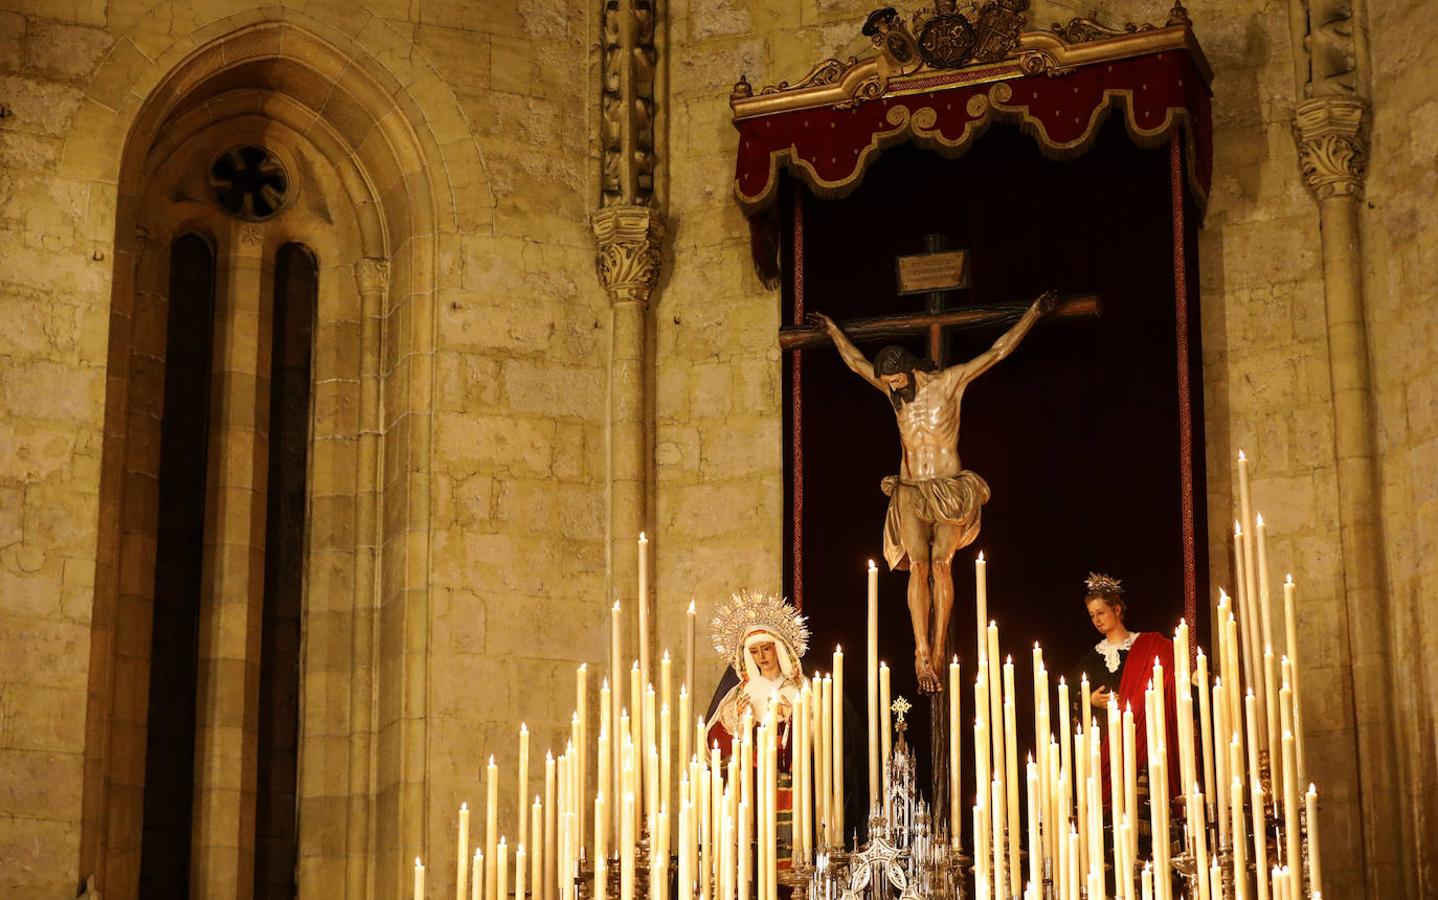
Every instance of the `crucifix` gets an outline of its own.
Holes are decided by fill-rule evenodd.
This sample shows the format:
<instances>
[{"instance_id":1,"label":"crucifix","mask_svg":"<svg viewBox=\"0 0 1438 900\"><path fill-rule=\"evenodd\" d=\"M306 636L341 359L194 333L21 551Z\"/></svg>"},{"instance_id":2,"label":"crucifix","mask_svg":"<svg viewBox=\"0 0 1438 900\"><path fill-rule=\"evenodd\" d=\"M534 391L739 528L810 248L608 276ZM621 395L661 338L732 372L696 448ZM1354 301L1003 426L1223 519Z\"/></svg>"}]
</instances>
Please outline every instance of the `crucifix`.
<instances>
[{"instance_id":1,"label":"crucifix","mask_svg":"<svg viewBox=\"0 0 1438 900\"><path fill-rule=\"evenodd\" d=\"M1098 298L1092 294L1061 299L1047 291L1029 305L948 308L944 302L950 292L967 288L967 252L945 250L942 236L928 235L925 254L898 259L899 294L925 293L925 313L852 320L841 326L821 313L810 313L807 326L781 328L780 346L787 350L834 344L846 365L889 399L896 415L902 452L900 473L884 478L880 486L890 499L883 531L884 556L891 569L909 570L907 596L915 644L915 669L920 692L931 695L931 715L941 722L943 704L932 700L941 690L954 592L951 567L954 554L978 538L982 506L989 498L989 487L977 473L961 468L958 452L961 400L968 384L1012 353L1040 318L1087 318L1098 314ZM1010 325L988 350L967 361L946 366L943 336L947 328L977 328L1006 323ZM881 348L871 361L855 344L927 332L929 358L920 358L897 344ZM931 743L935 765L935 810L945 807L940 796L948 781L938 779L940 768L947 769L947 749L940 758L939 746L948 730L936 726Z\"/></svg>"}]
</instances>

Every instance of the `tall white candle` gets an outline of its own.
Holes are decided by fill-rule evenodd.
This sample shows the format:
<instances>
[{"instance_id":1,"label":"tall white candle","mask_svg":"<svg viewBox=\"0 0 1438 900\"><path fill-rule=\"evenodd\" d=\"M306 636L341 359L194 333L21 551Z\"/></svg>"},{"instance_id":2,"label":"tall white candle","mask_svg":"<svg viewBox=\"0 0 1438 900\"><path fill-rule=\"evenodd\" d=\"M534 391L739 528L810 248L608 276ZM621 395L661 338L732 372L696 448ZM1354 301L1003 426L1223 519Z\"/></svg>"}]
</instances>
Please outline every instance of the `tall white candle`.
<instances>
[{"instance_id":1,"label":"tall white candle","mask_svg":"<svg viewBox=\"0 0 1438 900\"><path fill-rule=\"evenodd\" d=\"M425 893L425 869L421 861L420 857L416 857L414 865L414 873L413 894L414 900L423 900Z\"/></svg>"},{"instance_id":2,"label":"tall white candle","mask_svg":"<svg viewBox=\"0 0 1438 900\"><path fill-rule=\"evenodd\" d=\"M470 813L466 803L462 803L459 811L458 824L456 868L456 900L465 900L467 873L467 869L469 862L469 825Z\"/></svg>"},{"instance_id":3,"label":"tall white candle","mask_svg":"<svg viewBox=\"0 0 1438 900\"><path fill-rule=\"evenodd\" d=\"M1305 796L1309 861L1309 888L1310 896L1316 898L1322 896L1322 885L1320 851L1321 846L1317 813L1317 791L1314 785L1310 784Z\"/></svg>"},{"instance_id":4,"label":"tall white candle","mask_svg":"<svg viewBox=\"0 0 1438 900\"><path fill-rule=\"evenodd\" d=\"M650 603L648 583L648 541L645 533L641 532L638 539L638 591L637 595L639 638L638 656L640 667L641 682L646 685L651 683L650 648L650 616L649 609Z\"/></svg>"},{"instance_id":5,"label":"tall white candle","mask_svg":"<svg viewBox=\"0 0 1438 900\"><path fill-rule=\"evenodd\" d=\"M866 667L869 792L869 808L879 801L880 795L879 696L878 607L878 570L874 561L869 559L867 569L867 662ZM941 652L940 648L935 648L934 652Z\"/></svg>"},{"instance_id":6,"label":"tall white candle","mask_svg":"<svg viewBox=\"0 0 1438 900\"><path fill-rule=\"evenodd\" d=\"M607 875L608 849L605 839L605 830L597 824L607 819L605 795L602 791L597 793L594 802L594 820L596 824L594 831L593 870L593 884L590 897L601 898L607 896Z\"/></svg>"},{"instance_id":7,"label":"tall white candle","mask_svg":"<svg viewBox=\"0 0 1438 900\"><path fill-rule=\"evenodd\" d=\"M695 691L696 634L697 609L695 601L692 597L686 613L686 646L685 669L685 686L692 698Z\"/></svg>"},{"instance_id":8,"label":"tall white candle","mask_svg":"<svg viewBox=\"0 0 1438 900\"><path fill-rule=\"evenodd\" d=\"M508 851L505 837L501 836L498 841L497 850L498 855L495 865L497 883L496 888L496 897L505 898L508 892Z\"/></svg>"},{"instance_id":9,"label":"tall white candle","mask_svg":"<svg viewBox=\"0 0 1438 900\"><path fill-rule=\"evenodd\" d=\"M530 813L530 828L529 832L533 841L533 851L531 855L531 873L528 881L533 895L537 900L542 896L544 871L543 812L540 797L536 794Z\"/></svg>"},{"instance_id":10,"label":"tall white candle","mask_svg":"<svg viewBox=\"0 0 1438 900\"><path fill-rule=\"evenodd\" d=\"M1004 748L1005 752L1004 780L1007 793L1006 821L1008 825L1008 861L1007 884L1016 892L1021 884L1020 858L1022 833L1019 824L1019 774L1017 756L1014 665L1010 656L1003 667L1004 696L1003 715L1005 735Z\"/></svg>"},{"instance_id":11,"label":"tall white candle","mask_svg":"<svg viewBox=\"0 0 1438 900\"><path fill-rule=\"evenodd\" d=\"M470 900L483 900L485 893L484 877L485 867L484 854L482 848L476 848L473 855L471 865L471 887Z\"/></svg>"},{"instance_id":12,"label":"tall white candle","mask_svg":"<svg viewBox=\"0 0 1438 900\"><path fill-rule=\"evenodd\" d=\"M949 682L948 686L949 706L948 738L949 752L949 805L950 809L949 836L952 848L957 851L961 845L962 816L961 791L961 744L959 726L961 703L961 680L959 659L955 654L949 666Z\"/></svg>"},{"instance_id":13,"label":"tall white candle","mask_svg":"<svg viewBox=\"0 0 1438 900\"><path fill-rule=\"evenodd\" d=\"M558 857L557 853L558 827L558 812L556 803L557 777L556 762L551 751L546 750L543 809L544 813L544 900L555 900L558 886Z\"/></svg>"},{"instance_id":14,"label":"tall white candle","mask_svg":"<svg viewBox=\"0 0 1438 900\"><path fill-rule=\"evenodd\" d=\"M987 643L985 627L988 621L987 608L987 566L983 552L980 551L975 562L976 600L976 658L982 659L986 657L987 649ZM941 652L937 647L934 652Z\"/></svg>"},{"instance_id":15,"label":"tall white candle","mask_svg":"<svg viewBox=\"0 0 1438 900\"><path fill-rule=\"evenodd\" d=\"M622 742L619 719L621 709L624 705L622 698L624 690L621 649L621 606L617 599L611 609L611 620L609 685L613 693L608 724L612 745L612 754L610 780L611 785L618 785ZM622 804L614 801L610 812L612 832L617 837Z\"/></svg>"},{"instance_id":16,"label":"tall white candle","mask_svg":"<svg viewBox=\"0 0 1438 900\"><path fill-rule=\"evenodd\" d=\"M621 900L635 900L635 845L636 835L634 826L636 807L634 795L627 792L623 799L621 819L620 852L620 892Z\"/></svg>"},{"instance_id":17,"label":"tall white candle","mask_svg":"<svg viewBox=\"0 0 1438 900\"><path fill-rule=\"evenodd\" d=\"M844 790L844 719L843 712L844 682L844 660L842 647L836 647L833 656L833 745L832 792L834 799L833 819L835 827L836 846L843 847L845 839Z\"/></svg>"},{"instance_id":18,"label":"tall white candle","mask_svg":"<svg viewBox=\"0 0 1438 900\"><path fill-rule=\"evenodd\" d=\"M578 724L578 738L576 742L576 774L577 793L575 807L577 832L576 836L577 846L586 846L587 822L586 799L589 795L589 775L588 758L589 738L588 691L588 664L581 664L576 671L576 717ZM519 808L522 816L526 794L521 794ZM520 844L527 842L522 828Z\"/></svg>"},{"instance_id":19,"label":"tall white candle","mask_svg":"<svg viewBox=\"0 0 1438 900\"><path fill-rule=\"evenodd\" d=\"M485 881L487 900L496 900L495 865L496 848L498 839L497 824L498 768L491 754L486 770L486 822L485 843L486 873Z\"/></svg>"},{"instance_id":20,"label":"tall white candle","mask_svg":"<svg viewBox=\"0 0 1438 900\"><path fill-rule=\"evenodd\" d=\"M523 900L526 888L526 868L527 856L525 846L522 842L516 845L515 860L515 869L514 892L515 900ZM521 814L519 818L521 822L525 817Z\"/></svg>"}]
</instances>

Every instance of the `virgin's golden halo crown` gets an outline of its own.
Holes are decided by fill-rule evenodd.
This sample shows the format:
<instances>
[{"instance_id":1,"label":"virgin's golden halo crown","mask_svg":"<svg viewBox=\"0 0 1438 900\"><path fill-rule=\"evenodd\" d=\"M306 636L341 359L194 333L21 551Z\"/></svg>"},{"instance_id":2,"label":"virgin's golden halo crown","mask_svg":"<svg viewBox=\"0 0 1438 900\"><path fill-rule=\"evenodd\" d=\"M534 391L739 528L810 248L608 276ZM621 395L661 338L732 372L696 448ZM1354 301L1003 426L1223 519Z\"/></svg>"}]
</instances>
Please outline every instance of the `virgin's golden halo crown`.
<instances>
[{"instance_id":1,"label":"virgin's golden halo crown","mask_svg":"<svg viewBox=\"0 0 1438 900\"><path fill-rule=\"evenodd\" d=\"M716 654L727 660L732 660L740 650L745 634L756 628L762 628L784 641L793 651L797 658L802 658L808 649L809 633L805 617L783 598L777 595L746 589L733 594L730 599L721 605L711 620L712 640Z\"/></svg>"},{"instance_id":2,"label":"virgin's golden halo crown","mask_svg":"<svg viewBox=\"0 0 1438 900\"><path fill-rule=\"evenodd\" d=\"M1090 595L1109 595L1116 596L1122 594L1123 590L1120 579L1115 578L1106 574L1091 572L1085 580L1085 585Z\"/></svg>"}]
</instances>

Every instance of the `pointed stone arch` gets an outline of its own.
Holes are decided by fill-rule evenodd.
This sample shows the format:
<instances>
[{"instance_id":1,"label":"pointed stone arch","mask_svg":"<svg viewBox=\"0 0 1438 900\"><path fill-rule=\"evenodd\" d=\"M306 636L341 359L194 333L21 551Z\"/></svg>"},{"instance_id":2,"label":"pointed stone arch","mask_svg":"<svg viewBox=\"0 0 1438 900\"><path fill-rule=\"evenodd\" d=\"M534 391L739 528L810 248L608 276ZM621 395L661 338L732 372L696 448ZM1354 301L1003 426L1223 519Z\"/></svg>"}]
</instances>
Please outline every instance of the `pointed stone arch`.
<instances>
[{"instance_id":1,"label":"pointed stone arch","mask_svg":"<svg viewBox=\"0 0 1438 900\"><path fill-rule=\"evenodd\" d=\"M263 241L299 241L314 249L329 275L329 291L350 295L358 319L342 352L359 354L359 377L334 397L334 416L323 426L354 442L346 469L327 487L336 502L314 512L311 527L347 552L330 561L307 561L307 692L324 699L303 714L314 739L304 738L301 813L301 893L396 894L403 876L398 863L421 846L425 817L430 455L435 318L432 299L452 276L441 262L457 227L457 191L489 198L466 208L493 209L483 164L469 126L447 86L388 24L367 12L326 20L274 7L216 21L148 56L123 38L93 78L61 160L65 174L112 187L115 199L115 243L95 602L93 618L80 872L109 897L136 895L145 745L144 691L149 668L147 587L152 593L154 534L145 532L154 423L134 413L153 399L153 375L132 362L156 354L156 307L169 237L189 228L215 240L237 227L197 196L157 213L148 182L186 142L209 130L263 126L332 166L339 201L352 211L352 230L344 238L323 227L324 211L291 220ZM224 875L191 872L209 885L224 883Z\"/></svg>"}]
</instances>

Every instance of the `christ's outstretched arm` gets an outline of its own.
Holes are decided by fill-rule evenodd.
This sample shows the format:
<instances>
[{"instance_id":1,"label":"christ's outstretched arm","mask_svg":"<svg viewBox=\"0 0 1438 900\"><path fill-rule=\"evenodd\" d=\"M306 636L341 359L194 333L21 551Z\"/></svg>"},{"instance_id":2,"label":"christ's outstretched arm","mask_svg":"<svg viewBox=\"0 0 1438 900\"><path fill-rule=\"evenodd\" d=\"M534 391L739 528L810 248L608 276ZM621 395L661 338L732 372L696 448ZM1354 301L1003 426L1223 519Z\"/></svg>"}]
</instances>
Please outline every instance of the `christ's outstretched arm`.
<instances>
[{"instance_id":1,"label":"christ's outstretched arm","mask_svg":"<svg viewBox=\"0 0 1438 900\"><path fill-rule=\"evenodd\" d=\"M1051 290L1038 297L1013 326L996 340L990 349L964 363L957 364L944 370L941 377L956 383L965 383L982 374L998 362L1010 355L1040 318L1052 312L1056 305L1057 294Z\"/></svg>"},{"instance_id":2,"label":"christ's outstretched arm","mask_svg":"<svg viewBox=\"0 0 1438 900\"><path fill-rule=\"evenodd\" d=\"M887 394L889 389L877 378L871 361L853 344L839 327L828 316L814 311L807 316L809 322L821 328L828 334L846 365L873 386Z\"/></svg>"}]
</instances>

